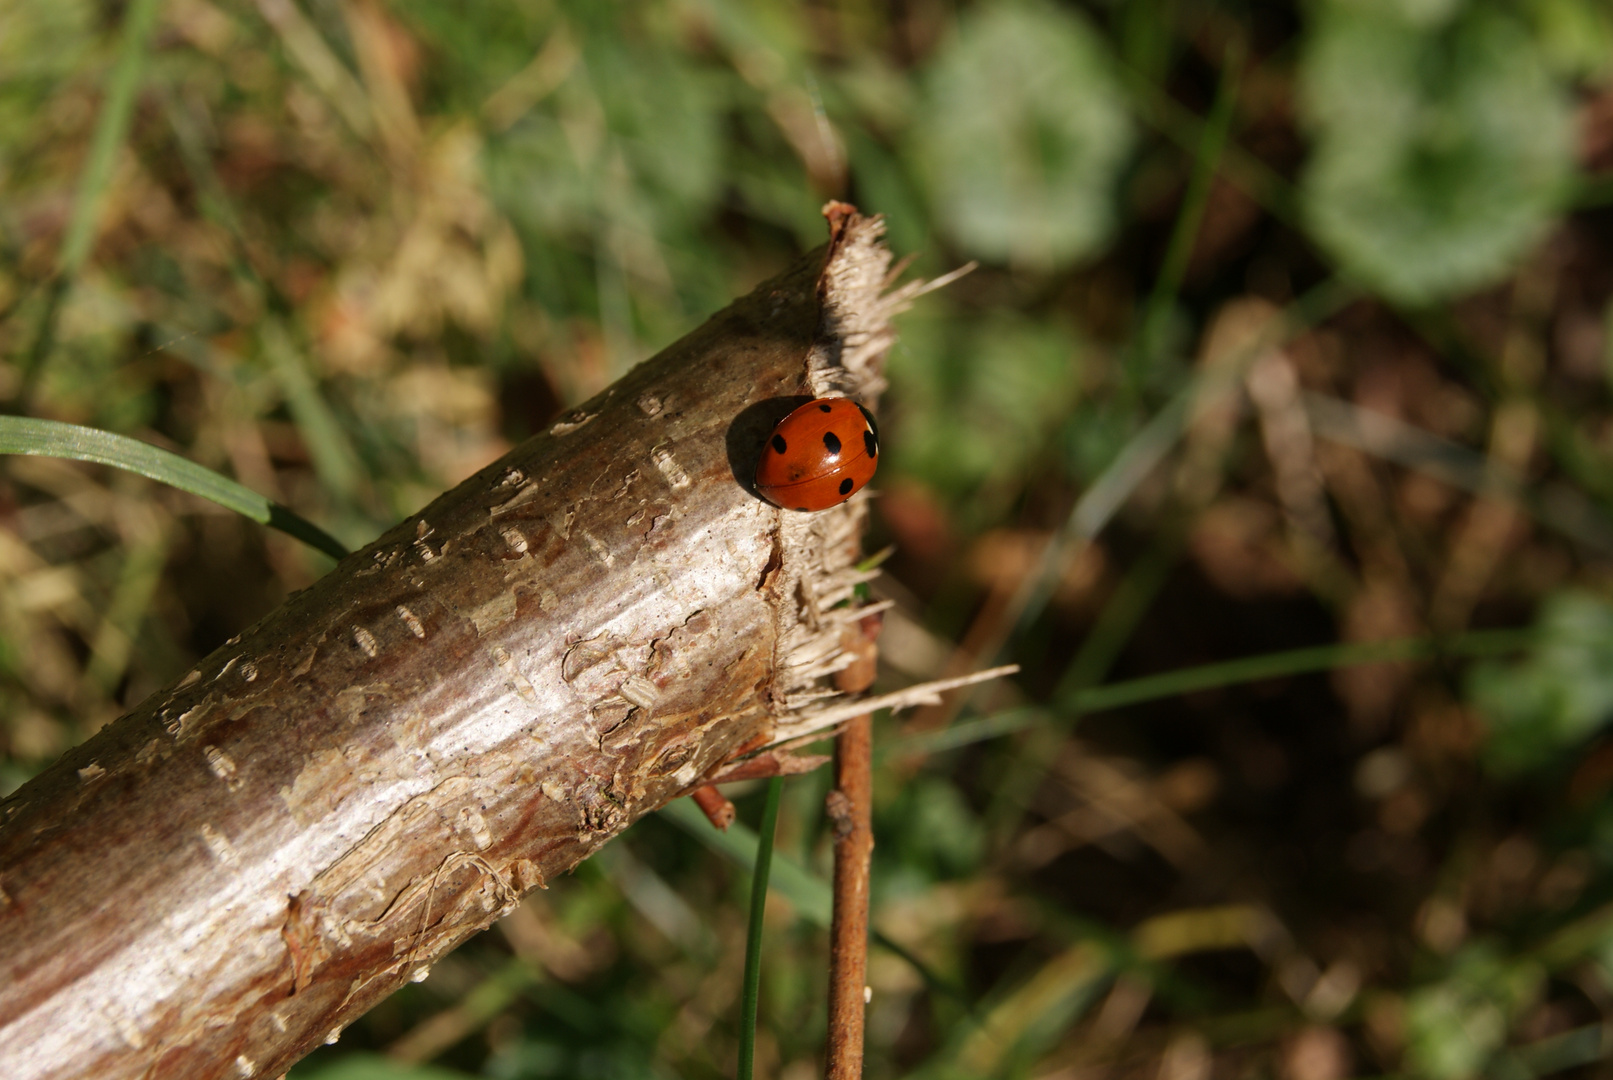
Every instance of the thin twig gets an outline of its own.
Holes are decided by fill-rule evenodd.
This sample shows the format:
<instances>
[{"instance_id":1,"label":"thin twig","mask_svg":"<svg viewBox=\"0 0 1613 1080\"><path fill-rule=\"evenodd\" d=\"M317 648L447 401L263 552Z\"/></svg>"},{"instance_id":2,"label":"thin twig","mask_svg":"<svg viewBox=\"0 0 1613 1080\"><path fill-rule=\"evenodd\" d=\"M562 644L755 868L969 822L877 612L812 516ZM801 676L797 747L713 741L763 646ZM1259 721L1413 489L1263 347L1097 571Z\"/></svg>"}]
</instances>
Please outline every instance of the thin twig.
<instances>
[{"instance_id":1,"label":"thin twig","mask_svg":"<svg viewBox=\"0 0 1613 1080\"><path fill-rule=\"evenodd\" d=\"M836 785L827 798L827 811L834 828L834 866L826 1072L827 1080L858 1080L862 1073L865 1007L867 1003L867 954L869 911L869 875L872 847L872 713L868 711L847 721L836 742ZM877 616L865 618L842 636L842 647L858 659L836 675L836 687L846 693L860 693L873 684L877 666L876 639L883 621Z\"/></svg>"},{"instance_id":2,"label":"thin twig","mask_svg":"<svg viewBox=\"0 0 1613 1080\"><path fill-rule=\"evenodd\" d=\"M873 841L871 821L871 770L872 732L871 715L865 714L849 721L837 740L836 787L829 795L828 810L835 829L833 898L826 1074L827 1080L858 1080L862 1074L865 1007L867 1003L867 947L869 912L869 871Z\"/></svg>"}]
</instances>

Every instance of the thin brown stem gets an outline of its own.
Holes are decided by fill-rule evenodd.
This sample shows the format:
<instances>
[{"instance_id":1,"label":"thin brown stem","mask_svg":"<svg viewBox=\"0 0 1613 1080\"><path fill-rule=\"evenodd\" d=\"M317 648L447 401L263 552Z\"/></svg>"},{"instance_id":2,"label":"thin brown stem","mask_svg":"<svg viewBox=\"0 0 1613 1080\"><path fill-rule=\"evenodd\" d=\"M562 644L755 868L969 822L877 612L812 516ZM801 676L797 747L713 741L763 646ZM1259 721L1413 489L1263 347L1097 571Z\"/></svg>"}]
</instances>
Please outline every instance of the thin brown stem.
<instances>
[{"instance_id":1,"label":"thin brown stem","mask_svg":"<svg viewBox=\"0 0 1613 1080\"><path fill-rule=\"evenodd\" d=\"M831 935L828 1045L826 1071L827 1080L858 1080L862 1074L869 907L869 872L873 840L871 821L871 770L872 732L871 715L865 714L850 721L837 739L836 788L829 794L828 809L835 829L834 900Z\"/></svg>"},{"instance_id":2,"label":"thin brown stem","mask_svg":"<svg viewBox=\"0 0 1613 1080\"><path fill-rule=\"evenodd\" d=\"M836 785L827 798L827 810L834 827L834 867L826 1073L827 1080L858 1080L862 1075L865 1009L867 1002L867 950L869 915L869 874L872 849L872 716L866 713L849 720L836 741ZM841 639L844 648L859 655L857 662L837 674L836 685L848 694L864 691L874 682L877 654L875 642L881 624L877 616L869 616Z\"/></svg>"}]
</instances>

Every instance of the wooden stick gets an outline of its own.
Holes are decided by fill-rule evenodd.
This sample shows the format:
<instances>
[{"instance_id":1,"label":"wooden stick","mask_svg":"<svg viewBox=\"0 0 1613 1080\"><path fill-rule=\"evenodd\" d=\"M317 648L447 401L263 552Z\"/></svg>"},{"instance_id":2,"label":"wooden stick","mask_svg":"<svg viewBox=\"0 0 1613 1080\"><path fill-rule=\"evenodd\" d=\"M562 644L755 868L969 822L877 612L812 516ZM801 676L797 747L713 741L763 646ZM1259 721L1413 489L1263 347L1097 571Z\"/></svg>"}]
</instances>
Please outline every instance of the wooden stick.
<instances>
[{"instance_id":1,"label":"wooden stick","mask_svg":"<svg viewBox=\"0 0 1613 1080\"><path fill-rule=\"evenodd\" d=\"M859 1080L862 1073L867 985L867 949L869 914L869 876L872 847L872 715L865 713L848 721L836 742L836 785L827 798L827 811L834 827L834 867L826 1070L827 1080ZM842 650L857 656L857 661L837 674L836 687L851 694L871 687L876 673L877 653L875 642L882 620L872 614L842 637Z\"/></svg>"},{"instance_id":2,"label":"wooden stick","mask_svg":"<svg viewBox=\"0 0 1613 1080\"><path fill-rule=\"evenodd\" d=\"M869 911L869 872L873 841L871 817L872 715L865 714L850 721L837 739L836 788L829 795L828 810L835 828L833 897L826 1076L829 1080L858 1080L862 1075L865 1009L867 1002L867 946Z\"/></svg>"}]
</instances>

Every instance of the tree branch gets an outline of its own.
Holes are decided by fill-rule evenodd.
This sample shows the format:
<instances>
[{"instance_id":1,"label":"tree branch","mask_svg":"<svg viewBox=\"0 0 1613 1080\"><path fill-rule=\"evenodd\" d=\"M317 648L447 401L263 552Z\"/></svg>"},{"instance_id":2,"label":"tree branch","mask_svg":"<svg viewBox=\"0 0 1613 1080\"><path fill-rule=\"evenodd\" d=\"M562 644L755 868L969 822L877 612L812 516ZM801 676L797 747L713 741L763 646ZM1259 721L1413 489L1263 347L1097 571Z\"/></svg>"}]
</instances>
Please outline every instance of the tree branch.
<instances>
[{"instance_id":1,"label":"tree branch","mask_svg":"<svg viewBox=\"0 0 1613 1080\"><path fill-rule=\"evenodd\" d=\"M478 929L511 910L525 893L573 867L646 812L702 784L743 748L764 748L818 716L829 676L852 661L839 644L853 609L864 500L812 515L777 511L749 491L754 462L772 423L802 399L839 391L873 404L891 335L888 320L921 286L884 293L888 263L879 222L831 203L831 242L371 544L0 803L0 1074L9 1078L277 1076Z\"/></svg>"}]
</instances>

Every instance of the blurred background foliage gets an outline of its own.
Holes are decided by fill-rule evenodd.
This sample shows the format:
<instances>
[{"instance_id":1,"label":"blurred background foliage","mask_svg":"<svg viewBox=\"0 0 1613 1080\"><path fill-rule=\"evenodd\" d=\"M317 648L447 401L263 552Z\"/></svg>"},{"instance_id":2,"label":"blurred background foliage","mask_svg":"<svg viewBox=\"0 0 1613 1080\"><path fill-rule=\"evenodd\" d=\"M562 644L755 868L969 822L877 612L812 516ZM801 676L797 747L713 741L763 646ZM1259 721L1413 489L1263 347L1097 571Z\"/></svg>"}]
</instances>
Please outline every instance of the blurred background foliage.
<instances>
[{"instance_id":1,"label":"blurred background foliage","mask_svg":"<svg viewBox=\"0 0 1613 1080\"><path fill-rule=\"evenodd\" d=\"M874 546L897 545L875 592L894 601L882 641L886 686L1012 659L1021 677L912 717L881 718L869 1076L1329 1080L1382 1073L1442 1080L1599 1072L1613 1042L1613 410L1613 13L1599 0L1475 0L819 2L491 0L0 0L0 395L11 412L94 425L173 449L283 502L357 545L590 395L824 237L819 207L833 196L886 215L893 246L921 276L982 265L905 316L881 411L890 453L874 498ZM690 823L686 805L645 821L293 1070L297 1079L723 1077L733 1070L748 836ZM13 457L0 481L0 795L325 571L326 558L190 497L98 466ZM824 775L786 787L764 968L759 1070L792 1080L816 1076L824 1037Z\"/></svg>"}]
</instances>

